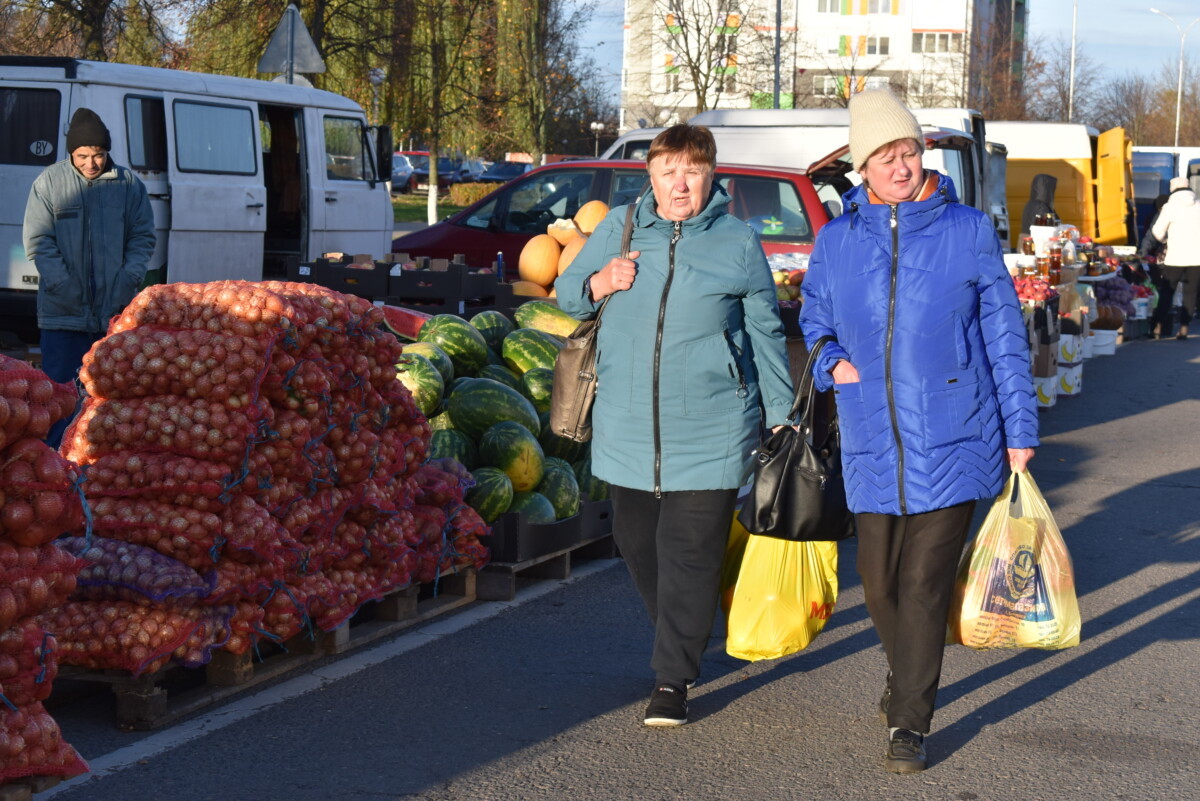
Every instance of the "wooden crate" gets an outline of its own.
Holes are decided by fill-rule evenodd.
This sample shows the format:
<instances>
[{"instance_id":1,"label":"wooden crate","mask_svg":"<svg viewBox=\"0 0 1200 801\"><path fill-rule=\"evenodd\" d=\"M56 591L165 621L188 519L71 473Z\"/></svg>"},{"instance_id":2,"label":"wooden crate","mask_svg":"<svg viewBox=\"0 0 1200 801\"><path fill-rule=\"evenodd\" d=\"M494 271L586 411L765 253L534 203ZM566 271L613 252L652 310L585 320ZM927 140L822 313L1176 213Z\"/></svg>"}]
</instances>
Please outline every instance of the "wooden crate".
<instances>
[{"instance_id":1,"label":"wooden crate","mask_svg":"<svg viewBox=\"0 0 1200 801\"><path fill-rule=\"evenodd\" d=\"M570 577L572 568L580 560L615 557L617 552L610 533L579 541L568 547L518 562L492 562L485 566L479 573L476 585L478 599L484 601L508 601L513 599L519 587L525 582L532 580L562 580Z\"/></svg>"}]
</instances>

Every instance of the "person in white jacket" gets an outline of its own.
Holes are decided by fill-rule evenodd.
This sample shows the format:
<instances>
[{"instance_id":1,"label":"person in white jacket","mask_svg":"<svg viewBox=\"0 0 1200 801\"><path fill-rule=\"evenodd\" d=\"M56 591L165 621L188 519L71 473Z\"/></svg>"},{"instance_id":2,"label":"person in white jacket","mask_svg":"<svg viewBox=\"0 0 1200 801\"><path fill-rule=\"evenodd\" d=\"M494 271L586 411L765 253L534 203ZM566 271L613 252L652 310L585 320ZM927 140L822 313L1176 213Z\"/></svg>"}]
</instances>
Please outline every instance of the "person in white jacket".
<instances>
[{"instance_id":1,"label":"person in white jacket","mask_svg":"<svg viewBox=\"0 0 1200 801\"><path fill-rule=\"evenodd\" d=\"M1197 283L1200 278L1200 201L1190 187L1186 178L1176 177L1170 181L1170 194L1152 227L1152 234L1159 241L1165 243L1166 249L1160 268L1164 280L1169 286L1168 292L1173 295L1182 282L1184 312L1176 339L1187 339L1188 325L1196 310Z\"/></svg>"}]
</instances>

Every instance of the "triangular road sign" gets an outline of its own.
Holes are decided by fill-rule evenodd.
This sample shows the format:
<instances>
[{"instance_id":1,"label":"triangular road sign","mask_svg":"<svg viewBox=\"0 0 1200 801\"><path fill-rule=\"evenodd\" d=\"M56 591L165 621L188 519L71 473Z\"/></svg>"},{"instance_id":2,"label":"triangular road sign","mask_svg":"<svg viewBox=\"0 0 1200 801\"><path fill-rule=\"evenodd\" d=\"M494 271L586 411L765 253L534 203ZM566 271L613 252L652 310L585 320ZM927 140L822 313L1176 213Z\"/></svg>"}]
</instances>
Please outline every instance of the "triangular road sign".
<instances>
[{"instance_id":1,"label":"triangular road sign","mask_svg":"<svg viewBox=\"0 0 1200 801\"><path fill-rule=\"evenodd\" d=\"M295 5L289 4L271 38L257 68L259 72L276 73L286 73L289 84L293 73L325 73L326 67Z\"/></svg>"}]
</instances>

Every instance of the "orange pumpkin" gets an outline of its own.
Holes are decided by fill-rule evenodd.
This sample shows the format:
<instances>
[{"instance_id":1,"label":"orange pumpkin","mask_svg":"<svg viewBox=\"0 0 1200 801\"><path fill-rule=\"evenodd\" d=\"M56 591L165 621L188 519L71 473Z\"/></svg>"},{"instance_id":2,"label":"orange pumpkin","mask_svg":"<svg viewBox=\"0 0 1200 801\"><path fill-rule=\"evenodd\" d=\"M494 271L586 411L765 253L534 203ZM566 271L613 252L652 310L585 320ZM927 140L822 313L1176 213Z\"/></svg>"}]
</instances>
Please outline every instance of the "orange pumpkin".
<instances>
[{"instance_id":1,"label":"orange pumpkin","mask_svg":"<svg viewBox=\"0 0 1200 801\"><path fill-rule=\"evenodd\" d=\"M609 213L609 207L603 201L594 200L586 203L579 209L574 218L575 222L585 234L591 234L599 223Z\"/></svg>"},{"instance_id":2,"label":"orange pumpkin","mask_svg":"<svg viewBox=\"0 0 1200 801\"><path fill-rule=\"evenodd\" d=\"M551 223L547 228L547 233L551 236L562 246L569 244L572 239L580 235L573 220L560 218Z\"/></svg>"},{"instance_id":3,"label":"orange pumpkin","mask_svg":"<svg viewBox=\"0 0 1200 801\"><path fill-rule=\"evenodd\" d=\"M520 253L518 267L518 275L522 280L529 281L544 287L552 284L558 275L557 268L561 247L555 238L547 234L542 234L534 237L527 242Z\"/></svg>"},{"instance_id":4,"label":"orange pumpkin","mask_svg":"<svg viewBox=\"0 0 1200 801\"><path fill-rule=\"evenodd\" d=\"M585 237L576 235L563 249L557 263L557 274L562 275L587 241Z\"/></svg>"},{"instance_id":5,"label":"orange pumpkin","mask_svg":"<svg viewBox=\"0 0 1200 801\"><path fill-rule=\"evenodd\" d=\"M547 289L542 285L526 280L518 280L511 283L513 294L518 295L536 297L548 297Z\"/></svg>"}]
</instances>

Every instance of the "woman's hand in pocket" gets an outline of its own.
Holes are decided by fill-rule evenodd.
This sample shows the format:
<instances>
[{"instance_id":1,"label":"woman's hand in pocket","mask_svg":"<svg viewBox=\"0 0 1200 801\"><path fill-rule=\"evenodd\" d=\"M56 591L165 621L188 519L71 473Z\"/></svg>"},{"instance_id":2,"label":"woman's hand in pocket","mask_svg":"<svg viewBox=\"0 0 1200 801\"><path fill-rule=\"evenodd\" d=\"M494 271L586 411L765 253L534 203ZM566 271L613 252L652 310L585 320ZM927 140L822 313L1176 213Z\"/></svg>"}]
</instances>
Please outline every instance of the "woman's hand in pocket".
<instances>
[{"instance_id":1,"label":"woman's hand in pocket","mask_svg":"<svg viewBox=\"0 0 1200 801\"><path fill-rule=\"evenodd\" d=\"M835 384L842 384L857 383L861 381L860 376L857 370L849 361L842 359L837 362L831 372Z\"/></svg>"}]
</instances>

